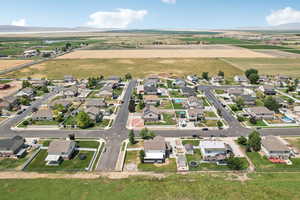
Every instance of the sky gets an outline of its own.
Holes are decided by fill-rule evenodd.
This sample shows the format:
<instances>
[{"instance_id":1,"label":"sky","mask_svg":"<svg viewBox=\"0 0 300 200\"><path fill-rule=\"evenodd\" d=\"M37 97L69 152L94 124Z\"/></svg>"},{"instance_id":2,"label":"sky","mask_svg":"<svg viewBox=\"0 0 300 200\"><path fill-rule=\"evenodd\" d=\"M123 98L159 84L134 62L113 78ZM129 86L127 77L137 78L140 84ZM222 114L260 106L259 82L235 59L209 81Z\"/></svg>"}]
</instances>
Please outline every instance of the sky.
<instances>
[{"instance_id":1,"label":"sky","mask_svg":"<svg viewBox=\"0 0 300 200\"><path fill-rule=\"evenodd\" d=\"M4 25L58 27L68 27L87 26L101 28L145 29L160 28L211 29L237 28L243 27L273 26L288 23L300 23L300 0L42 0L11 0L1 2L0 11L0 24Z\"/></svg>"}]
</instances>

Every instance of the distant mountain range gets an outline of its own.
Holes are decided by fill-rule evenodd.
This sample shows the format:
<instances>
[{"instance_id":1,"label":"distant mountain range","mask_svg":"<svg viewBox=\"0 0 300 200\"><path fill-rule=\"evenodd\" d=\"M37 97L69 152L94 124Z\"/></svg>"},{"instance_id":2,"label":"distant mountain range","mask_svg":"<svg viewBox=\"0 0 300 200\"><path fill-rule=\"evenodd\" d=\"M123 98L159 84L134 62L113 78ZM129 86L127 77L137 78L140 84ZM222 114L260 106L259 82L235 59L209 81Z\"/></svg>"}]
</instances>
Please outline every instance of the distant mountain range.
<instances>
[{"instance_id":1,"label":"distant mountain range","mask_svg":"<svg viewBox=\"0 0 300 200\"><path fill-rule=\"evenodd\" d=\"M72 28L60 27L37 27L23 26L5 25L0 25L0 33L10 33L35 32L82 32L101 31L105 31L105 29L101 29L89 27L76 27Z\"/></svg>"}]
</instances>

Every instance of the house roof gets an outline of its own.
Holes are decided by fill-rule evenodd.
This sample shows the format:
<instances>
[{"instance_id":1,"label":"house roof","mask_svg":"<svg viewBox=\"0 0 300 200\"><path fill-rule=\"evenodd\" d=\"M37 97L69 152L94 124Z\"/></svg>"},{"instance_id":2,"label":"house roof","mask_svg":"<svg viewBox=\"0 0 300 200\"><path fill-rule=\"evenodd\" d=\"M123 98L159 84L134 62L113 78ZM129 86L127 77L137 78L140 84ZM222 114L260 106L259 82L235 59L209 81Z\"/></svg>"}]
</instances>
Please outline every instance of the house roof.
<instances>
[{"instance_id":1,"label":"house roof","mask_svg":"<svg viewBox=\"0 0 300 200\"><path fill-rule=\"evenodd\" d=\"M144 95L144 100L147 101L155 101L159 100L158 96L154 95Z\"/></svg>"},{"instance_id":2,"label":"house roof","mask_svg":"<svg viewBox=\"0 0 300 200\"><path fill-rule=\"evenodd\" d=\"M253 107L249 108L250 111L257 114L274 114L274 111L272 111L265 107L261 106L259 107Z\"/></svg>"},{"instance_id":3,"label":"house roof","mask_svg":"<svg viewBox=\"0 0 300 200\"><path fill-rule=\"evenodd\" d=\"M23 137L19 136L15 136L15 137L8 139L1 139L0 142L0 150L3 151L10 151L8 150L14 151L18 149L19 147L23 145L25 140L24 139Z\"/></svg>"},{"instance_id":4,"label":"house roof","mask_svg":"<svg viewBox=\"0 0 300 200\"><path fill-rule=\"evenodd\" d=\"M55 140L51 142L48 148L48 154L56 154L67 153L72 146L76 147L75 146L75 141L69 140Z\"/></svg>"},{"instance_id":5,"label":"house roof","mask_svg":"<svg viewBox=\"0 0 300 200\"><path fill-rule=\"evenodd\" d=\"M105 99L88 99L87 101L86 99L85 106L97 106L95 107L99 106L102 107L100 106L105 106L106 104L104 100Z\"/></svg>"},{"instance_id":6,"label":"house roof","mask_svg":"<svg viewBox=\"0 0 300 200\"><path fill-rule=\"evenodd\" d=\"M144 148L146 151L149 150L166 150L166 145L165 138L163 137L158 136L153 139L151 140L145 140L144 144Z\"/></svg>"},{"instance_id":7,"label":"house roof","mask_svg":"<svg viewBox=\"0 0 300 200\"><path fill-rule=\"evenodd\" d=\"M194 115L203 114L203 109L188 109L187 111L189 116Z\"/></svg>"},{"instance_id":8,"label":"house roof","mask_svg":"<svg viewBox=\"0 0 300 200\"><path fill-rule=\"evenodd\" d=\"M90 107L86 109L85 108L85 112L89 114L98 115L102 112L101 111L99 108L95 107Z\"/></svg>"},{"instance_id":9,"label":"house roof","mask_svg":"<svg viewBox=\"0 0 300 200\"><path fill-rule=\"evenodd\" d=\"M45 117L49 118L53 117L52 111L50 109L46 108L47 109L41 109L34 113L33 113L32 117L35 118Z\"/></svg>"},{"instance_id":10,"label":"house roof","mask_svg":"<svg viewBox=\"0 0 300 200\"><path fill-rule=\"evenodd\" d=\"M192 144L185 144L184 146L187 152L188 151L192 151L194 148Z\"/></svg>"},{"instance_id":11,"label":"house roof","mask_svg":"<svg viewBox=\"0 0 300 200\"><path fill-rule=\"evenodd\" d=\"M207 140L205 141L201 141L200 144L200 148L207 149L226 149L225 143L222 141L215 141Z\"/></svg>"},{"instance_id":12,"label":"house roof","mask_svg":"<svg viewBox=\"0 0 300 200\"><path fill-rule=\"evenodd\" d=\"M290 149L281 141L276 137L274 136L266 136L266 137L262 139L262 144L265 149L269 151L290 151Z\"/></svg>"},{"instance_id":13,"label":"house roof","mask_svg":"<svg viewBox=\"0 0 300 200\"><path fill-rule=\"evenodd\" d=\"M151 112L157 114L161 113L160 112L159 109L158 109L155 107L151 105L149 106L148 104L143 110L144 115L145 115Z\"/></svg>"}]
</instances>

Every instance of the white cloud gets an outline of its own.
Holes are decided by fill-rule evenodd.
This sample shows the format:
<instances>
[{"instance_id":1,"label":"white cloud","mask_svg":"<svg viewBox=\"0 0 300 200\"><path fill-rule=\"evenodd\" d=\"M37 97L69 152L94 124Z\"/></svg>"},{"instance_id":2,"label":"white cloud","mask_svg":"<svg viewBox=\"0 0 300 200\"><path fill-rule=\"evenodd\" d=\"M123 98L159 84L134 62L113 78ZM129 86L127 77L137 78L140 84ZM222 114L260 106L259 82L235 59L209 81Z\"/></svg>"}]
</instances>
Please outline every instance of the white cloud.
<instances>
[{"instance_id":1,"label":"white cloud","mask_svg":"<svg viewBox=\"0 0 300 200\"><path fill-rule=\"evenodd\" d=\"M27 24L25 19L21 19L17 20L13 20L11 23L11 25L18 26L26 26Z\"/></svg>"},{"instance_id":2,"label":"white cloud","mask_svg":"<svg viewBox=\"0 0 300 200\"><path fill-rule=\"evenodd\" d=\"M160 0L164 3L173 4L176 4L176 0Z\"/></svg>"},{"instance_id":3,"label":"white cloud","mask_svg":"<svg viewBox=\"0 0 300 200\"><path fill-rule=\"evenodd\" d=\"M148 14L148 10L138 10L124 9L120 8L115 11L102 11L96 12L92 14L89 16L90 20L87 24L94 27L101 28L124 28L128 27L128 25L136 21L141 21Z\"/></svg>"},{"instance_id":4,"label":"white cloud","mask_svg":"<svg viewBox=\"0 0 300 200\"><path fill-rule=\"evenodd\" d=\"M271 25L277 25L291 23L299 23L300 21L300 11L294 9L290 7L288 7L274 11L268 16L266 17L266 21Z\"/></svg>"}]
</instances>

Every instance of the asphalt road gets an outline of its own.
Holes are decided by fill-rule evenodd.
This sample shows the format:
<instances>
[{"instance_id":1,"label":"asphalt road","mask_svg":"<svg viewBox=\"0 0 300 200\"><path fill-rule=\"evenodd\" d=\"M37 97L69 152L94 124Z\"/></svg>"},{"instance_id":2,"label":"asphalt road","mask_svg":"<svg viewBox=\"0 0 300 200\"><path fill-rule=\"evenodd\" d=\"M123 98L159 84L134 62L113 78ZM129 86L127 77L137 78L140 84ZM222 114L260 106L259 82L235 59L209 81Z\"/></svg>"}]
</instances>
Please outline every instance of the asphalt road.
<instances>
[{"instance_id":1,"label":"asphalt road","mask_svg":"<svg viewBox=\"0 0 300 200\"><path fill-rule=\"evenodd\" d=\"M121 105L116 118L111 129L107 130L43 130L45 131L38 130L14 131L9 129L32 112L32 107L38 107L54 95L55 93L48 94L41 99L37 100L23 113L2 123L0 127L0 137L11 137L16 135L20 135L24 137L45 137L43 138L51 137L64 138L68 136L69 134L74 133L77 138L102 138L106 140L105 151L102 155L96 169L98 171L114 171L120 150L122 141L128 137L128 130L126 129L126 125L128 117L128 108L129 100L137 81L131 81L128 86L124 96L124 103ZM193 130L156 130L155 133L162 136L169 137L186 137L196 135L203 137L211 137L246 136L253 130L244 127L231 115L229 111L224 108L212 92L213 89L220 88L226 89L231 86L201 86L200 89L204 92L208 99L216 108L221 110L222 116L229 126L229 129L213 130L205 131L201 130L197 131ZM259 131L264 135L300 136L300 128L280 128L273 129L263 129ZM134 133L137 135L138 131Z\"/></svg>"}]
</instances>

